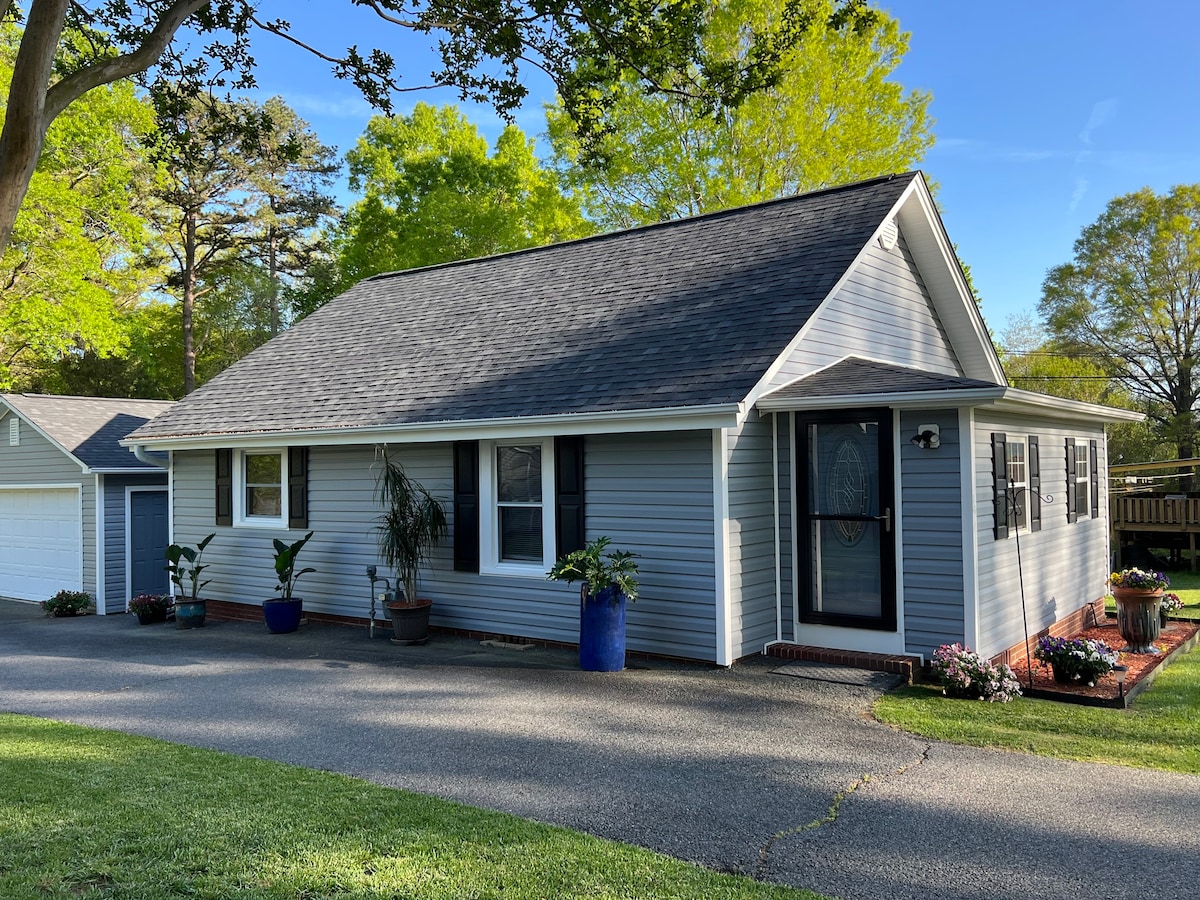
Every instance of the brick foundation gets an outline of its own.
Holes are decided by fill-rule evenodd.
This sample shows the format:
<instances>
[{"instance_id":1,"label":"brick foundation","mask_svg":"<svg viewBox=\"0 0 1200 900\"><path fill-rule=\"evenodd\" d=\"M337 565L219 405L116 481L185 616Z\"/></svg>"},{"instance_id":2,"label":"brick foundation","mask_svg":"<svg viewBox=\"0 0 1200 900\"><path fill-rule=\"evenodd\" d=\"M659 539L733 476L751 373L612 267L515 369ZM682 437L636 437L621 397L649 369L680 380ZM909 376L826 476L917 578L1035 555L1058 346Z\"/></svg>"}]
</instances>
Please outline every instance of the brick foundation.
<instances>
[{"instance_id":1,"label":"brick foundation","mask_svg":"<svg viewBox=\"0 0 1200 900\"><path fill-rule=\"evenodd\" d=\"M1070 637L1079 633L1098 622L1103 623L1106 617L1104 597L1101 597L1038 632L1030 634L1028 644L1029 652L1034 651L1038 639L1044 636ZM1008 665L1016 670L1025 668L1028 655L1025 642L1021 641L991 658L992 663Z\"/></svg>"},{"instance_id":2,"label":"brick foundation","mask_svg":"<svg viewBox=\"0 0 1200 900\"><path fill-rule=\"evenodd\" d=\"M767 649L767 654L773 657L790 660L799 660L836 665L844 665L871 671L885 672L902 676L911 683L915 672L920 669L920 661L918 657L903 655L893 655L833 649L786 643L771 644Z\"/></svg>"}]
</instances>

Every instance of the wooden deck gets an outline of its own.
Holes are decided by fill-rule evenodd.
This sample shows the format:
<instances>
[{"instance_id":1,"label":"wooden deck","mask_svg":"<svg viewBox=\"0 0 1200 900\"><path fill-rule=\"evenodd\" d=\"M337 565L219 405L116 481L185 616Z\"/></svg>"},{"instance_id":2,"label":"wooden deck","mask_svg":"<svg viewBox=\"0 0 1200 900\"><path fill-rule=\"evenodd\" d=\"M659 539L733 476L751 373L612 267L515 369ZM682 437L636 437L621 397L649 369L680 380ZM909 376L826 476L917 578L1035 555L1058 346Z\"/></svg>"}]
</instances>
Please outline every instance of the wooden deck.
<instances>
[{"instance_id":1,"label":"wooden deck","mask_svg":"<svg viewBox=\"0 0 1200 900\"><path fill-rule=\"evenodd\" d=\"M1110 496L1111 523L1116 545L1122 546L1122 535L1147 534L1161 535L1165 538L1164 545L1178 551L1186 548L1189 552L1191 570L1196 572L1196 552L1197 536L1200 532L1200 498L1182 495L1148 496L1136 495Z\"/></svg>"}]
</instances>

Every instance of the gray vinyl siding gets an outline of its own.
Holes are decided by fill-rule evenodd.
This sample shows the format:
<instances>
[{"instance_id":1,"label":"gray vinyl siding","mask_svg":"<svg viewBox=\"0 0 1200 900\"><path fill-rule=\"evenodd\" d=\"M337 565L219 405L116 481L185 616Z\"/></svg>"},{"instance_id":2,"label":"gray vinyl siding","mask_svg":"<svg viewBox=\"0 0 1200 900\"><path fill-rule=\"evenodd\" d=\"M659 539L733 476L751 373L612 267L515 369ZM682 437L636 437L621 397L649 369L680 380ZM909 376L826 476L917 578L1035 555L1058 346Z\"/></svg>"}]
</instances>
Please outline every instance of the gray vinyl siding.
<instances>
[{"instance_id":1,"label":"gray vinyl siding","mask_svg":"<svg viewBox=\"0 0 1200 900\"><path fill-rule=\"evenodd\" d=\"M95 524L96 504L94 475L84 475L80 465L56 446L36 432L25 420L21 419L19 447L10 446L8 435L9 419L15 414L11 412L0 420L0 485L61 485L65 487L82 486L82 588L95 596L97 591Z\"/></svg>"},{"instance_id":2,"label":"gray vinyl siding","mask_svg":"<svg viewBox=\"0 0 1200 900\"><path fill-rule=\"evenodd\" d=\"M766 643L776 638L777 628L774 498L772 483L772 440L771 417L761 417L754 411L740 428L728 430L728 492L731 628L734 659L762 651Z\"/></svg>"},{"instance_id":3,"label":"gray vinyl siding","mask_svg":"<svg viewBox=\"0 0 1200 900\"><path fill-rule=\"evenodd\" d=\"M711 432L591 436L585 440L586 536L609 535L615 546L639 553L641 597L628 611L627 636L629 649L707 660L715 659L715 579ZM296 590L311 611L358 617L367 617L370 597L365 567L379 562L373 529L378 513L373 499L372 446L312 447L309 456L309 528L315 532L300 561L319 570L302 578ZM501 635L576 643L578 639L578 589L538 578L454 572L450 539L438 546L423 581L422 593L435 601L431 621L434 625ZM302 531L214 526L214 455L212 451L175 451L174 456L174 540L193 544L209 532L218 534L204 554L212 582L204 592L214 598L256 604L274 595L271 539L297 539ZM452 509L452 457L449 442L391 448L406 470Z\"/></svg>"},{"instance_id":4,"label":"gray vinyl siding","mask_svg":"<svg viewBox=\"0 0 1200 900\"><path fill-rule=\"evenodd\" d=\"M929 656L942 644L964 641L965 628L964 581L960 455L960 438L957 410L906 410L901 413L900 467L901 475L899 488L902 518L901 566L903 577L903 615L905 652ZM941 444L937 450L922 450L906 440L925 424L939 425Z\"/></svg>"},{"instance_id":5,"label":"gray vinyl siding","mask_svg":"<svg viewBox=\"0 0 1200 900\"><path fill-rule=\"evenodd\" d=\"M930 372L961 375L962 370L915 262L901 235L897 246L889 253L873 243L839 290L817 311L805 336L771 381L772 386L783 385L850 355L921 368Z\"/></svg>"},{"instance_id":6,"label":"gray vinyl siding","mask_svg":"<svg viewBox=\"0 0 1200 900\"><path fill-rule=\"evenodd\" d=\"M1108 566L1107 451L1102 426L975 412L974 447L978 565L979 653L992 656L1025 639L1022 618L1022 576L1024 584L1024 604L1030 635L1103 595ZM1004 431L1009 438L1038 436L1042 502L1041 531L1033 533L1022 527L1017 535L996 541L993 530L991 433ZM1101 492L1098 518L1081 515L1076 523L1068 523L1065 503L1066 473L1065 439L1097 440ZM1018 569L1018 540L1021 565Z\"/></svg>"},{"instance_id":7,"label":"gray vinyl siding","mask_svg":"<svg viewBox=\"0 0 1200 900\"><path fill-rule=\"evenodd\" d=\"M165 470L161 476L133 476L104 475L104 514L105 544L104 567L106 609L110 613L124 612L129 598L126 582L127 568L127 532L126 525L127 507L126 486L160 485L166 491L167 481Z\"/></svg>"}]
</instances>

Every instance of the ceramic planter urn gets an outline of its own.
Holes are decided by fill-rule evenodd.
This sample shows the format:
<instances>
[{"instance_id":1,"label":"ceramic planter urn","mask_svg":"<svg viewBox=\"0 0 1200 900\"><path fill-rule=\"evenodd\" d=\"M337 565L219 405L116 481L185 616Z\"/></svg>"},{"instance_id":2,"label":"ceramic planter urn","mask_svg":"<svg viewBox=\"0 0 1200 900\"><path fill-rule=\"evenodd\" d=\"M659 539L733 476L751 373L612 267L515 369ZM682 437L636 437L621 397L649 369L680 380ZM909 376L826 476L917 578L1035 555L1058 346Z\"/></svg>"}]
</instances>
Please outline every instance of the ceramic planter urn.
<instances>
[{"instance_id":1,"label":"ceramic planter urn","mask_svg":"<svg viewBox=\"0 0 1200 900\"><path fill-rule=\"evenodd\" d=\"M1127 643L1120 652L1139 653L1155 653L1159 652L1153 645L1153 641L1157 640L1161 633L1160 608L1163 590L1147 590L1124 588L1113 588L1113 594L1117 607L1118 630Z\"/></svg>"}]
</instances>

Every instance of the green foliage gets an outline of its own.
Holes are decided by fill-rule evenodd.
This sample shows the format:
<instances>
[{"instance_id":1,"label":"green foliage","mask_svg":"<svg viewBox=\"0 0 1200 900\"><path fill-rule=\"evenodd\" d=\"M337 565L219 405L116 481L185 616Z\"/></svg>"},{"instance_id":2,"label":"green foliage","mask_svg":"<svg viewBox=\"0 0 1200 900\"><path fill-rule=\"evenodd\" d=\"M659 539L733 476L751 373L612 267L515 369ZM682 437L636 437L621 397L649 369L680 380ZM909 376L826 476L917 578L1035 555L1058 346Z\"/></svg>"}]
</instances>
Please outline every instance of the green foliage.
<instances>
[{"instance_id":1,"label":"green foliage","mask_svg":"<svg viewBox=\"0 0 1200 900\"><path fill-rule=\"evenodd\" d=\"M300 551L312 537L314 532L310 531L302 538L289 544L277 538L272 540L275 552L274 559L274 568L279 582L275 589L282 592L281 597L286 600L292 599L293 589L298 578L304 574L317 572L315 568L305 568L295 572L296 559Z\"/></svg>"},{"instance_id":2,"label":"green foliage","mask_svg":"<svg viewBox=\"0 0 1200 900\"><path fill-rule=\"evenodd\" d=\"M164 612L170 607L171 599L168 595L155 595L143 593L131 598L128 605L128 611L135 615L147 615L160 612Z\"/></svg>"},{"instance_id":3,"label":"green foliage","mask_svg":"<svg viewBox=\"0 0 1200 900\"><path fill-rule=\"evenodd\" d=\"M1147 189L1113 199L1096 222L1086 227L1075 244L1073 261L1052 269L1045 280L1039 309L1059 347L1070 354L1091 355L1107 374L1118 380L1148 413L1156 439L1173 444L1179 457L1194 457L1197 442L1195 408L1200 395L1200 370L1197 366L1200 331L1200 184L1178 186L1164 196Z\"/></svg>"},{"instance_id":4,"label":"green foliage","mask_svg":"<svg viewBox=\"0 0 1200 900\"><path fill-rule=\"evenodd\" d=\"M597 157L562 100L547 113L556 164L571 187L585 198L588 212L609 228L627 227L707 212L913 168L933 143L927 93L905 91L889 79L908 47L908 37L891 17L877 12L869 25L856 20L839 29L813 28L805 31L794 46L778 55L779 76L764 90L717 114L694 103L686 90L648 90L644 81L629 71L606 87L613 105L603 112L604 133ZM746 35L786 26L791 9L769 0L720 0L696 6L704 11L701 46L706 57L738 68L752 62L754 50ZM832 0L809 0L803 7L815 21L833 16L839 5ZM676 75L670 86L686 86L688 74Z\"/></svg>"},{"instance_id":5,"label":"green foliage","mask_svg":"<svg viewBox=\"0 0 1200 900\"><path fill-rule=\"evenodd\" d=\"M351 188L366 195L350 208L334 237L335 270L325 274L319 289L323 301L370 275L521 249L589 234L593 227L583 219L577 203L561 194L555 175L539 166L531 141L515 126L506 127L489 156L487 141L455 106L435 107L418 102L411 115L393 118L373 117L355 148L347 154Z\"/></svg>"},{"instance_id":6,"label":"green foliage","mask_svg":"<svg viewBox=\"0 0 1200 900\"><path fill-rule=\"evenodd\" d=\"M25 388L40 368L87 353L104 356L120 353L126 345L123 317L157 276L146 257L153 238L147 224L149 185L154 173L143 143L153 128L153 110L127 81L89 91L52 125L7 249L0 258L0 389ZM7 88L21 32L10 24L0 25L0 88Z\"/></svg>"},{"instance_id":7,"label":"green foliage","mask_svg":"<svg viewBox=\"0 0 1200 900\"><path fill-rule=\"evenodd\" d=\"M376 475L376 498L383 511L376 527L379 550L386 565L393 570L404 588L406 600L411 603L418 599L417 587L420 569L434 547L448 532L448 523L444 507L425 487L408 476L401 464L390 458L385 446L379 452L380 468Z\"/></svg>"},{"instance_id":8,"label":"green foliage","mask_svg":"<svg viewBox=\"0 0 1200 900\"><path fill-rule=\"evenodd\" d=\"M215 536L215 532L205 537L194 547L187 545L171 544L166 551L167 567L171 580L179 589L181 596L185 593L194 601L198 599L199 591L210 582L200 580L202 571L210 566L201 563L202 553ZM185 590L184 581L189 585Z\"/></svg>"},{"instance_id":9,"label":"green foliage","mask_svg":"<svg viewBox=\"0 0 1200 900\"><path fill-rule=\"evenodd\" d=\"M63 589L58 592L51 598L43 602L42 607L48 617L65 617L78 615L86 612L93 601L90 594L84 591L78 591Z\"/></svg>"},{"instance_id":10,"label":"green foliage","mask_svg":"<svg viewBox=\"0 0 1200 900\"><path fill-rule=\"evenodd\" d=\"M958 703L941 696L938 689L920 686L902 688L883 697L873 709L878 720L932 738L975 746L996 747L1054 757L1150 768L1200 775L1200 718L1194 712L1200 705L1200 653L1194 650L1173 662L1137 700L1134 708L1123 710L1088 707L1067 703L1021 698L1007 704Z\"/></svg>"},{"instance_id":11,"label":"green foliage","mask_svg":"<svg viewBox=\"0 0 1200 900\"><path fill-rule=\"evenodd\" d=\"M571 584L577 580L581 581L581 592L584 598L597 595L602 591L615 586L631 603L637 600L638 590L636 554L626 551L608 550L612 539L602 536L589 542L585 548L574 551L558 560L547 575L547 580L559 580Z\"/></svg>"},{"instance_id":12,"label":"green foliage","mask_svg":"<svg viewBox=\"0 0 1200 900\"><path fill-rule=\"evenodd\" d=\"M720 873L633 846L330 773L21 716L0 714L0 896L7 898L129 898L167 900L184 897L262 900L289 898L405 898L409 900L638 898L642 900L820 900L816 894Z\"/></svg>"}]
</instances>

